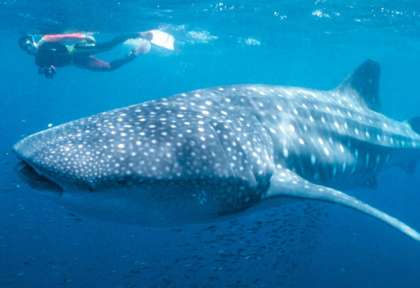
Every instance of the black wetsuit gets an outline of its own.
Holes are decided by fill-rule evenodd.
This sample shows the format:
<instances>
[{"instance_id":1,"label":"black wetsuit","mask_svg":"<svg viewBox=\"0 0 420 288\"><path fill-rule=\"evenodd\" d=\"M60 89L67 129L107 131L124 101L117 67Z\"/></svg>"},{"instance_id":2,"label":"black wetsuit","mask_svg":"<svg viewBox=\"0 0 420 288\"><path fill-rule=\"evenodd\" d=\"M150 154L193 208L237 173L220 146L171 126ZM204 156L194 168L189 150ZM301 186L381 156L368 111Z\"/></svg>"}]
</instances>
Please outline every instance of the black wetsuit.
<instances>
[{"instance_id":1,"label":"black wetsuit","mask_svg":"<svg viewBox=\"0 0 420 288\"><path fill-rule=\"evenodd\" d=\"M43 67L48 67L52 65L56 67L61 67L66 66L72 64L72 56L68 48L64 44L57 42L45 42L40 45L35 56L35 61L38 66Z\"/></svg>"},{"instance_id":2,"label":"black wetsuit","mask_svg":"<svg viewBox=\"0 0 420 288\"><path fill-rule=\"evenodd\" d=\"M35 59L36 64L40 67L48 67L52 66L57 67L61 67L73 64L80 67L100 71L108 71L116 69L134 59L137 55L130 53L122 58L109 62L98 59L93 55L108 51L120 44L131 38L135 38L139 37L138 33L134 34L130 34L119 36L109 41L92 45L82 43L78 43L71 47L59 42L43 42L39 47Z\"/></svg>"}]
</instances>

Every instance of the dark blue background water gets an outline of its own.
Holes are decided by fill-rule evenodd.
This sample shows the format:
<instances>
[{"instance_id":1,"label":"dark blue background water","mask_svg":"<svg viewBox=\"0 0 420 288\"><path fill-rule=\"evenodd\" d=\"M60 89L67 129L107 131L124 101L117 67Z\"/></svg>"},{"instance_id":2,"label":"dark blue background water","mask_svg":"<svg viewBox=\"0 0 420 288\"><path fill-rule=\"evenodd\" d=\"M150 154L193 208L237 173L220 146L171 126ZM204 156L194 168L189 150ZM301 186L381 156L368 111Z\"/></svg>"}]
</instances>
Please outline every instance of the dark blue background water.
<instances>
[{"instance_id":1,"label":"dark blue background water","mask_svg":"<svg viewBox=\"0 0 420 288\"><path fill-rule=\"evenodd\" d=\"M381 95L384 113L401 120L420 114L419 80L420 48L420 5L413 1L278 1L55 1L0 1L0 117L0 287L337 287L420 287L420 245L381 223L347 209L324 203L285 200L280 207L243 213L221 222L162 229L103 222L79 217L27 186L17 175L15 158L10 147L25 135L46 128L49 123L56 124L109 109L161 97L196 88L232 83L266 83L304 86L323 89L333 88L364 59L373 58L382 64ZM104 38L123 32L144 30L162 26L178 38L176 51L172 53L156 50L113 73L97 73L71 68L60 69L54 80L48 80L38 75L32 59L17 47L17 37L26 32L96 31ZM420 228L420 175L406 175L397 168L380 175L378 190L352 190L355 195L405 221L414 227Z\"/></svg>"}]
</instances>

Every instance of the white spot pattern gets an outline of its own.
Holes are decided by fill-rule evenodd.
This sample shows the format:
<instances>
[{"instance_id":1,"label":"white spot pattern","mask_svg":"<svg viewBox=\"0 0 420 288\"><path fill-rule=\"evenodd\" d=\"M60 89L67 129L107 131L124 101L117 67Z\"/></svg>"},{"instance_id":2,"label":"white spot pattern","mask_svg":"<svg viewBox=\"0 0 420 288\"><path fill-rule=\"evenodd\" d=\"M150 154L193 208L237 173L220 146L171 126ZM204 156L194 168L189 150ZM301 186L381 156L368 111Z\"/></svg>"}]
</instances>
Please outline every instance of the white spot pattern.
<instances>
[{"instance_id":1,"label":"white spot pattern","mask_svg":"<svg viewBox=\"0 0 420 288\"><path fill-rule=\"evenodd\" d=\"M304 178L328 184L335 179L346 179L351 175L356 177L391 162L390 152L405 147L415 150L420 144L420 138L411 128L365 108L345 97L340 97L333 92L321 92L310 90L259 85L245 85L201 90L181 94L172 98L152 101L103 113L55 127L27 138L18 144L17 148L24 157L54 176L96 188L123 181L134 185L149 181L170 181L199 186L206 182L224 186L219 190L234 189L238 194L227 201L239 203L246 198L259 199L263 194L276 167L289 169ZM199 198L203 201L210 196L203 192Z\"/></svg>"}]
</instances>

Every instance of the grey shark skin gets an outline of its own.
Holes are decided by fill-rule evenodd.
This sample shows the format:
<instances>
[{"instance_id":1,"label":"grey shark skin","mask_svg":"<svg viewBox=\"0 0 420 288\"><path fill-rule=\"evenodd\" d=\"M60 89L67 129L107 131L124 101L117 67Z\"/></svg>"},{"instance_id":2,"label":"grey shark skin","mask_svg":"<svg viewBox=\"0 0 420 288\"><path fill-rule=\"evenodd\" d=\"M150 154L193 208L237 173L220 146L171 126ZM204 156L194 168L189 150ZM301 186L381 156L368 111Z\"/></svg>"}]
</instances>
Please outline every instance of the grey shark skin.
<instances>
[{"instance_id":1,"label":"grey shark skin","mask_svg":"<svg viewBox=\"0 0 420 288\"><path fill-rule=\"evenodd\" d=\"M39 173L63 188L60 199L75 209L94 215L104 215L109 218L150 225L166 225L207 221L251 207L263 200L291 196L328 201L353 208L383 221L411 237L420 241L420 234L397 219L340 191L360 185L372 185L377 172L392 165L407 166L420 156L420 137L418 127L390 119L378 112L379 64L369 60L361 65L353 74L336 89L327 92L301 88L261 85L237 85L198 90L102 113L54 127L29 136L16 144L14 148L19 157Z\"/></svg>"}]
</instances>

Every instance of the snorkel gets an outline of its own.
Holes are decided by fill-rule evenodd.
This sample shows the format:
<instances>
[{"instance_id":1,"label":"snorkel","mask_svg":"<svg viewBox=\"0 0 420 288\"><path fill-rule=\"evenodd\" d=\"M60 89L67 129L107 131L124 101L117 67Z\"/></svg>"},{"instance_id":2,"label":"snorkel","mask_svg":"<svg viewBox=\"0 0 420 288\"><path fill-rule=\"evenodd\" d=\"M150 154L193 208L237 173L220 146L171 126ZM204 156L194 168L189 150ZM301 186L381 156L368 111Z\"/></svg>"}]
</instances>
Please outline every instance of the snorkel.
<instances>
[{"instance_id":1,"label":"snorkel","mask_svg":"<svg viewBox=\"0 0 420 288\"><path fill-rule=\"evenodd\" d=\"M37 42L35 40L33 35L26 35L20 38L19 39L19 45L21 48L23 50L29 54L31 55L35 55L38 48Z\"/></svg>"}]
</instances>

